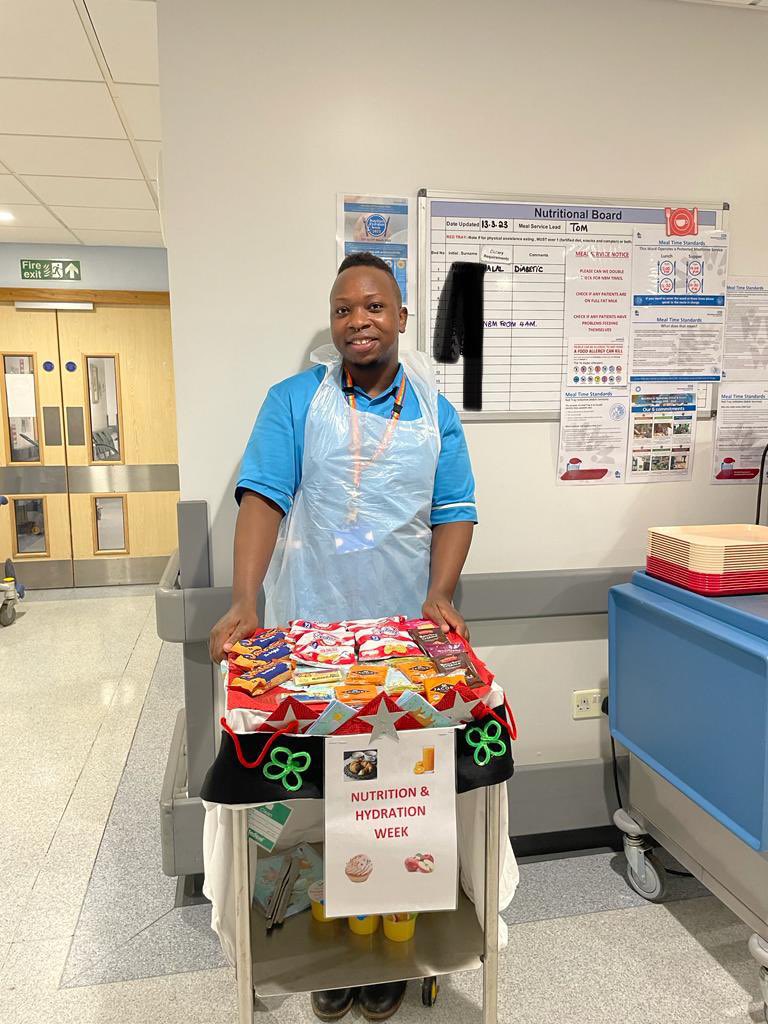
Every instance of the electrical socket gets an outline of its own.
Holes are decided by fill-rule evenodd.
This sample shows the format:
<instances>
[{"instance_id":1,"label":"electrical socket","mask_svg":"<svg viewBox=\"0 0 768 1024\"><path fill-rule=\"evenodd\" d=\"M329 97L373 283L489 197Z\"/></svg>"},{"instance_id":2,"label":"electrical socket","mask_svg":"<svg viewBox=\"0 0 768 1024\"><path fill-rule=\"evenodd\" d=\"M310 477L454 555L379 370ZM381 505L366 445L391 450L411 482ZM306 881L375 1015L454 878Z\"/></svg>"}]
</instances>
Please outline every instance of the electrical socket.
<instances>
[{"instance_id":1,"label":"electrical socket","mask_svg":"<svg viewBox=\"0 0 768 1024\"><path fill-rule=\"evenodd\" d=\"M597 689L573 691L572 696L572 716L574 720L600 717L602 713L601 708L602 702L607 694L607 690Z\"/></svg>"}]
</instances>

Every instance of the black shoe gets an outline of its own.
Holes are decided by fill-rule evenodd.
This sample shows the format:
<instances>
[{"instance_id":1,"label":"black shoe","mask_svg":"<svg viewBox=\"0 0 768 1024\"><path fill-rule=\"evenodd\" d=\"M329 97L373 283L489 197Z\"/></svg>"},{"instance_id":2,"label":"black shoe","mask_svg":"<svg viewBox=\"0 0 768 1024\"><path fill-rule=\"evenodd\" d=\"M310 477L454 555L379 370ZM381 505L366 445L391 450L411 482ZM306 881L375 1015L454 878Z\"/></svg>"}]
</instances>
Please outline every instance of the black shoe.
<instances>
[{"instance_id":1,"label":"black shoe","mask_svg":"<svg viewBox=\"0 0 768 1024\"><path fill-rule=\"evenodd\" d=\"M364 986L360 991L359 1001L361 1010L365 1018L370 1021L383 1021L394 1015L399 1008L405 996L407 982L402 981L383 984Z\"/></svg>"},{"instance_id":2,"label":"black shoe","mask_svg":"<svg viewBox=\"0 0 768 1024\"><path fill-rule=\"evenodd\" d=\"M358 989L352 988L343 988L315 992L311 993L311 1003L313 1011L320 1020L326 1022L332 1022L342 1019L353 1005Z\"/></svg>"}]
</instances>

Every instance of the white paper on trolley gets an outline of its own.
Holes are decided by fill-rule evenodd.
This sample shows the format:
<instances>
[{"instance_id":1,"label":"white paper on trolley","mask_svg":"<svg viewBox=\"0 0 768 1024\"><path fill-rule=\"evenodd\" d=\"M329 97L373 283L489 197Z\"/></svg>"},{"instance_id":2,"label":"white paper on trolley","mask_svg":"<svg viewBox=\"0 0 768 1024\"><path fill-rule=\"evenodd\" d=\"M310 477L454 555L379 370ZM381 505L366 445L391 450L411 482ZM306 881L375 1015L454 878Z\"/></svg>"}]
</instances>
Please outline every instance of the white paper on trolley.
<instances>
[{"instance_id":1,"label":"white paper on trolley","mask_svg":"<svg viewBox=\"0 0 768 1024\"><path fill-rule=\"evenodd\" d=\"M690 480L692 476L696 423L697 390L684 382L645 382L632 384L627 469L627 483L681 482Z\"/></svg>"},{"instance_id":2,"label":"white paper on trolley","mask_svg":"<svg viewBox=\"0 0 768 1024\"><path fill-rule=\"evenodd\" d=\"M657 229L643 227L635 230L633 253L632 362L632 380L719 381L722 375L728 242L727 233L717 230L708 230L694 236L668 236Z\"/></svg>"},{"instance_id":3,"label":"white paper on trolley","mask_svg":"<svg viewBox=\"0 0 768 1024\"><path fill-rule=\"evenodd\" d=\"M583 388L563 388L561 403L560 443L557 476L558 484L573 486L623 483L625 476L629 401L627 392L613 389Z\"/></svg>"},{"instance_id":4,"label":"white paper on trolley","mask_svg":"<svg viewBox=\"0 0 768 1024\"><path fill-rule=\"evenodd\" d=\"M725 337L723 379L729 381L759 381L768 383L768 277L731 277L727 285L727 313Z\"/></svg>"},{"instance_id":5,"label":"white paper on trolley","mask_svg":"<svg viewBox=\"0 0 768 1024\"><path fill-rule=\"evenodd\" d=\"M329 736L325 742L325 894L327 914L332 917L356 915L456 909L458 891L454 729L402 730L395 739L383 734L372 740L369 735Z\"/></svg>"},{"instance_id":6,"label":"white paper on trolley","mask_svg":"<svg viewBox=\"0 0 768 1024\"><path fill-rule=\"evenodd\" d=\"M768 440L768 385L764 387L735 384L721 387L719 398L713 459L712 480L718 484L751 483L758 479L762 452Z\"/></svg>"}]
</instances>

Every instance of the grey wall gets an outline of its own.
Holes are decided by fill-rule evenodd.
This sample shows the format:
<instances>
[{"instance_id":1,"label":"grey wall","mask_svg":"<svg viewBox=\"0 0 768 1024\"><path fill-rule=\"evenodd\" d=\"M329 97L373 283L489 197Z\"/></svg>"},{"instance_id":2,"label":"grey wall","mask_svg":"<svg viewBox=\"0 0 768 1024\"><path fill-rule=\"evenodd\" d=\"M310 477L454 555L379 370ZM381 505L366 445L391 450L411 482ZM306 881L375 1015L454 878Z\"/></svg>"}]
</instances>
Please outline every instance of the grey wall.
<instances>
[{"instance_id":1,"label":"grey wall","mask_svg":"<svg viewBox=\"0 0 768 1024\"><path fill-rule=\"evenodd\" d=\"M168 276L166 250L155 247L141 247L22 244L0 244L0 287L38 287L68 289L132 290L168 291ZM81 261L82 281L39 280L22 280L20 270L21 259L72 259Z\"/></svg>"}]
</instances>

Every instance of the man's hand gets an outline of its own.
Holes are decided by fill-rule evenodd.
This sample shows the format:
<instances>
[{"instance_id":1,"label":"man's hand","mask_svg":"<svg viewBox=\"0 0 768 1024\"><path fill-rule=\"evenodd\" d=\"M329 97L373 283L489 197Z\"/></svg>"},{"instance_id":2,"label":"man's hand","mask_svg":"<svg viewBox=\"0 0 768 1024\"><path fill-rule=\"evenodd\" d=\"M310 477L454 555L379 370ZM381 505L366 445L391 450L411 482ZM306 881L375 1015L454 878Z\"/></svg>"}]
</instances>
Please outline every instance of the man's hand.
<instances>
[{"instance_id":1,"label":"man's hand","mask_svg":"<svg viewBox=\"0 0 768 1024\"><path fill-rule=\"evenodd\" d=\"M234 605L231 609L218 621L211 631L209 641L209 651L211 659L215 664L219 664L228 654L234 644L241 639L254 633L260 626L259 618L255 608Z\"/></svg>"},{"instance_id":2,"label":"man's hand","mask_svg":"<svg viewBox=\"0 0 768 1024\"><path fill-rule=\"evenodd\" d=\"M446 633L452 629L465 639L469 640L469 630L463 617L446 595L430 591L423 606L422 613L424 617L432 620Z\"/></svg>"}]
</instances>

